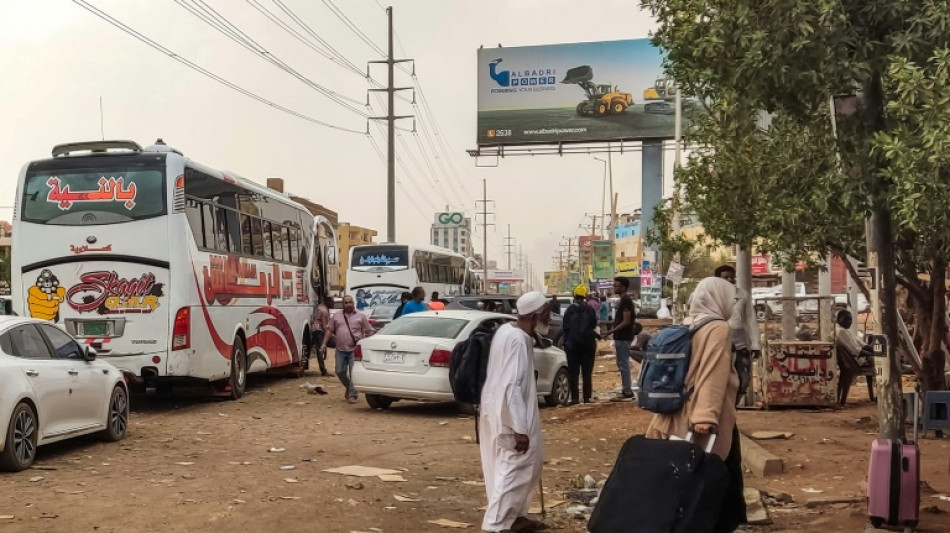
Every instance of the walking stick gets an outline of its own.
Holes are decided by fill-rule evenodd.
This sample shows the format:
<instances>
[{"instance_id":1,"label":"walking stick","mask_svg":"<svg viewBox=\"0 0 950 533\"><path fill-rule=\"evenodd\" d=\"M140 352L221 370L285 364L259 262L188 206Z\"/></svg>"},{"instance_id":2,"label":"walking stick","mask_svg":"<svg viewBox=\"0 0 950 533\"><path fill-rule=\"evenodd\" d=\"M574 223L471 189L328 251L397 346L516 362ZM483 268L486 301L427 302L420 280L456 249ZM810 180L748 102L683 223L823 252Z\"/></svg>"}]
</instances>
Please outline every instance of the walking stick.
<instances>
[{"instance_id":1,"label":"walking stick","mask_svg":"<svg viewBox=\"0 0 950 533\"><path fill-rule=\"evenodd\" d=\"M540 495L541 515L542 519L546 519L546 513L544 501L544 494L543 487L542 474L539 470L539 487ZM543 471L543 465L542 468Z\"/></svg>"}]
</instances>

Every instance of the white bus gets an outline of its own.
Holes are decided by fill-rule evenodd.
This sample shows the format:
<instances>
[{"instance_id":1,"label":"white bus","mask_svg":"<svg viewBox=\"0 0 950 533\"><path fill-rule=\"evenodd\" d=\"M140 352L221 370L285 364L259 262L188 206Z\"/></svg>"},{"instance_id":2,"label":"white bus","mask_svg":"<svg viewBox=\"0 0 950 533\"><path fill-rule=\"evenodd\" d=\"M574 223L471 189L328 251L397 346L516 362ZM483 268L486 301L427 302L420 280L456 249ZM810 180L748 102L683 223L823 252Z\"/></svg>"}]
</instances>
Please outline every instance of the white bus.
<instances>
[{"instance_id":1,"label":"white bus","mask_svg":"<svg viewBox=\"0 0 950 533\"><path fill-rule=\"evenodd\" d=\"M104 141L55 146L52 158L28 163L19 176L14 220L12 267L14 310L19 314L53 321L133 379L164 388L175 380L194 379L215 383L218 393L239 399L244 393L247 373L282 368L299 375L308 365L310 345L309 320L315 299L327 294L336 266L336 239L332 228L323 217L315 217L288 196L228 173L201 166L160 141L145 149L130 141Z\"/></svg>"},{"instance_id":2,"label":"white bus","mask_svg":"<svg viewBox=\"0 0 950 533\"><path fill-rule=\"evenodd\" d=\"M417 286L423 286L427 300L432 292L439 292L440 296L454 296L469 293L467 262L464 256L451 250L431 245L417 246L389 243L356 246L351 248L346 276L346 293L353 296L359 309L369 309L381 304L399 303L401 293L410 291Z\"/></svg>"}]
</instances>

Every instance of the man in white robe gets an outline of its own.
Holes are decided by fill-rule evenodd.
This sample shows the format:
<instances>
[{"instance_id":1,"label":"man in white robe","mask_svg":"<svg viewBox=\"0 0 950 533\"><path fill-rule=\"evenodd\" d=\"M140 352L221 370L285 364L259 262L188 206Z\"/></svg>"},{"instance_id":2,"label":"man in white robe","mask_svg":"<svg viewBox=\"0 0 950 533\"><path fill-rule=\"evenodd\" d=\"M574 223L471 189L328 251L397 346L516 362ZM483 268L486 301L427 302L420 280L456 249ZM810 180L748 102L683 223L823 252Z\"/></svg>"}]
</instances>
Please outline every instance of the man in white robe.
<instances>
[{"instance_id":1,"label":"man in white robe","mask_svg":"<svg viewBox=\"0 0 950 533\"><path fill-rule=\"evenodd\" d=\"M481 395L479 434L481 458L488 503L481 529L487 532L522 532L546 529L544 524L527 518L534 486L538 483L543 461L543 447L536 386L533 353L533 339L540 312L545 312L545 297L539 292L530 292L519 298L517 304L518 322L500 326L494 335L491 345L486 380Z\"/></svg>"}]
</instances>

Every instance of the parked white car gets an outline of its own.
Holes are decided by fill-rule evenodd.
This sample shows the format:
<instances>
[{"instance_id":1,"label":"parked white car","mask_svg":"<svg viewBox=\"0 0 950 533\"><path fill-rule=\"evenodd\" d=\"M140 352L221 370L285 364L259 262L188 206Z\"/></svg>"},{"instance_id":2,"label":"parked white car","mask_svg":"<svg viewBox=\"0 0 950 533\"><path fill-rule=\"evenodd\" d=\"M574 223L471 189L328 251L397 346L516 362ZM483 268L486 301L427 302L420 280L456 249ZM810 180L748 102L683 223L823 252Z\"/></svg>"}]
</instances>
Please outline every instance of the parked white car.
<instances>
[{"instance_id":1,"label":"parked white car","mask_svg":"<svg viewBox=\"0 0 950 533\"><path fill-rule=\"evenodd\" d=\"M361 340L354 354L355 361L352 379L357 391L365 394L367 402L373 408L388 408L395 400L404 399L449 402L454 401L449 379L448 369L451 352L457 343L467 338L478 326L496 327L516 320L514 316L480 311L447 310L434 312L421 312L401 317L381 329L376 335ZM562 350L549 346L534 346L534 356L538 395L550 406L569 403L569 389L566 356Z\"/></svg>"},{"instance_id":2,"label":"parked white car","mask_svg":"<svg viewBox=\"0 0 950 533\"><path fill-rule=\"evenodd\" d=\"M81 346L68 334L48 323L36 319L0 316L0 437L0 470L21 471L30 467L35 459L38 446L85 434L96 433L105 440L118 441L125 437L129 416L129 395L127 385L121 372L109 363L95 360L95 352Z\"/></svg>"}]
</instances>

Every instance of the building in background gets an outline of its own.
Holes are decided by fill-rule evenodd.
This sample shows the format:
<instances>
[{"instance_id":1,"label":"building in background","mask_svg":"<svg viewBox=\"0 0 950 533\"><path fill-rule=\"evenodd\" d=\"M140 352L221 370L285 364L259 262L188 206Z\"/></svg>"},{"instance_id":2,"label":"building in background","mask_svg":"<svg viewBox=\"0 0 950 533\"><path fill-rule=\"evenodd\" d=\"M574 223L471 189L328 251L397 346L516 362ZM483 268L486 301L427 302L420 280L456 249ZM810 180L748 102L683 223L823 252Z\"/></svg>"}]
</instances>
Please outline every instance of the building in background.
<instances>
[{"instance_id":1,"label":"building in background","mask_svg":"<svg viewBox=\"0 0 950 533\"><path fill-rule=\"evenodd\" d=\"M368 244L372 244L377 234L376 230L353 225L344 221L336 227L338 244L339 272L339 288L345 287L346 274L348 267L350 249L355 246Z\"/></svg>"},{"instance_id":2,"label":"building in background","mask_svg":"<svg viewBox=\"0 0 950 533\"><path fill-rule=\"evenodd\" d=\"M447 210L443 212L435 213L433 222L430 231L430 243L434 245L449 249L461 254L467 258L475 256L471 236L471 219L461 212L451 212Z\"/></svg>"},{"instance_id":3,"label":"building in background","mask_svg":"<svg viewBox=\"0 0 950 533\"><path fill-rule=\"evenodd\" d=\"M621 217L614 229L614 249L616 269L619 276L638 278L640 274L640 269L642 249L642 242L640 216L637 212L636 214ZM638 279L634 279L634 289L638 288Z\"/></svg>"}]
</instances>

